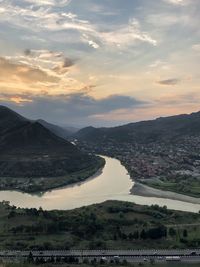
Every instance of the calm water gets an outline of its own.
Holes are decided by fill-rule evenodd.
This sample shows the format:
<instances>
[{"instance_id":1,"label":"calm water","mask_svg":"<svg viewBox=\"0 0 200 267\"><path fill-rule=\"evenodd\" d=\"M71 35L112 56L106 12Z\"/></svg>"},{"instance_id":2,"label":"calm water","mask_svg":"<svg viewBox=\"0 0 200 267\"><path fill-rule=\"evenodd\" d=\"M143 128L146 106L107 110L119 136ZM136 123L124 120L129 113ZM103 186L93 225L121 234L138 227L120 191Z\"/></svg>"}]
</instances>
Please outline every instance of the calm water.
<instances>
[{"instance_id":1,"label":"calm water","mask_svg":"<svg viewBox=\"0 0 200 267\"><path fill-rule=\"evenodd\" d=\"M134 202L134 203L148 205L157 204L162 206L165 205L169 208L179 210L197 212L200 210L200 205L168 199L143 197L134 195L130 195L129 191L133 185L133 183L127 174L127 170L122 166L118 160L106 157L104 157L106 160L106 164L102 172L92 179L87 180L86 182L47 192L42 195L32 195L15 191L0 191L0 201L5 200L10 201L11 204L19 207L36 208L42 207L42 208L47 210L56 209L66 210L96 203L100 203L107 200L120 200Z\"/></svg>"}]
</instances>

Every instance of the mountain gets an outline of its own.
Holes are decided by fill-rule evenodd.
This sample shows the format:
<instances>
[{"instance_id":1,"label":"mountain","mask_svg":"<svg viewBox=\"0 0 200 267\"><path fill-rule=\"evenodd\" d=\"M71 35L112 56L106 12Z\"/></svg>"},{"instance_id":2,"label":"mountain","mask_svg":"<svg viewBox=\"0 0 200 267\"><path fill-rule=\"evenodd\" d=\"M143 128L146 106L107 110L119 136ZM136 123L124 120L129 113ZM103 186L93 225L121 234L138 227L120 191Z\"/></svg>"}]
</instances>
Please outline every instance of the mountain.
<instances>
[{"instance_id":1,"label":"mountain","mask_svg":"<svg viewBox=\"0 0 200 267\"><path fill-rule=\"evenodd\" d=\"M99 166L99 158L82 152L74 145L55 134L38 121L32 121L25 118L4 106L0 106L0 177L17 177L21 178L52 177L58 177L71 174L75 172L81 172L89 169L93 167Z\"/></svg>"},{"instance_id":2,"label":"mountain","mask_svg":"<svg viewBox=\"0 0 200 267\"><path fill-rule=\"evenodd\" d=\"M46 122L45 120L39 119L38 122L46 128L48 129L56 135L62 138L66 139L71 136L74 132L74 131L69 128L64 128L57 125Z\"/></svg>"},{"instance_id":3,"label":"mountain","mask_svg":"<svg viewBox=\"0 0 200 267\"><path fill-rule=\"evenodd\" d=\"M0 106L0 135L6 134L10 129L14 129L16 127L22 126L26 124L28 121L28 120L15 112L4 106Z\"/></svg>"},{"instance_id":4,"label":"mountain","mask_svg":"<svg viewBox=\"0 0 200 267\"><path fill-rule=\"evenodd\" d=\"M138 122L116 127L110 128L99 128L89 127L82 129L75 134L75 137L78 139L91 142L102 142L111 140L118 142L128 142L147 143L161 141L171 140L175 140L182 136L190 135L194 136L200 134L200 112L196 112L188 115L186 114L168 117L160 118L154 120Z\"/></svg>"},{"instance_id":5,"label":"mountain","mask_svg":"<svg viewBox=\"0 0 200 267\"><path fill-rule=\"evenodd\" d=\"M72 134L74 134L79 131L82 127L78 127L77 125L77 127L71 126L61 126L62 128L66 130Z\"/></svg>"}]
</instances>

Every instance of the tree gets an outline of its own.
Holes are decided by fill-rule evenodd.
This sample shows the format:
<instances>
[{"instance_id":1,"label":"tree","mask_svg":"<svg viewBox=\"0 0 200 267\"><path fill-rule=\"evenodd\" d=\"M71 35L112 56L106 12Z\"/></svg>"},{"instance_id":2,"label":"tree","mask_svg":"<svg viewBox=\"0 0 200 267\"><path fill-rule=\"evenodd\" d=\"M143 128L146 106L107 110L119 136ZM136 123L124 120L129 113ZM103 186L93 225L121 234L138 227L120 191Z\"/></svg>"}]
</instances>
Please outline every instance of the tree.
<instances>
[{"instance_id":1,"label":"tree","mask_svg":"<svg viewBox=\"0 0 200 267\"><path fill-rule=\"evenodd\" d=\"M188 236L188 232L185 228L183 231L183 237L187 238L186 237Z\"/></svg>"},{"instance_id":2,"label":"tree","mask_svg":"<svg viewBox=\"0 0 200 267\"><path fill-rule=\"evenodd\" d=\"M169 235L172 237L176 236L176 230L173 228L169 228Z\"/></svg>"},{"instance_id":3,"label":"tree","mask_svg":"<svg viewBox=\"0 0 200 267\"><path fill-rule=\"evenodd\" d=\"M158 239L164 237L166 237L167 233L167 230L165 226L161 225L160 226L153 228L149 229L146 234L147 236L147 238L154 239Z\"/></svg>"},{"instance_id":4,"label":"tree","mask_svg":"<svg viewBox=\"0 0 200 267\"><path fill-rule=\"evenodd\" d=\"M135 231L133 235L133 238L137 240L138 238L139 240L139 232L137 231Z\"/></svg>"},{"instance_id":5,"label":"tree","mask_svg":"<svg viewBox=\"0 0 200 267\"><path fill-rule=\"evenodd\" d=\"M83 264L84 264L88 265L89 263L89 262L88 258L84 258L83 260Z\"/></svg>"},{"instance_id":6,"label":"tree","mask_svg":"<svg viewBox=\"0 0 200 267\"><path fill-rule=\"evenodd\" d=\"M27 260L28 260L29 264L30 263L34 262L34 260L32 252L30 252Z\"/></svg>"},{"instance_id":7,"label":"tree","mask_svg":"<svg viewBox=\"0 0 200 267\"><path fill-rule=\"evenodd\" d=\"M146 231L143 229L140 234L140 238L142 239L146 239L147 237Z\"/></svg>"},{"instance_id":8,"label":"tree","mask_svg":"<svg viewBox=\"0 0 200 267\"><path fill-rule=\"evenodd\" d=\"M151 258L150 260L150 264L153 265L155 264L155 259Z\"/></svg>"}]
</instances>

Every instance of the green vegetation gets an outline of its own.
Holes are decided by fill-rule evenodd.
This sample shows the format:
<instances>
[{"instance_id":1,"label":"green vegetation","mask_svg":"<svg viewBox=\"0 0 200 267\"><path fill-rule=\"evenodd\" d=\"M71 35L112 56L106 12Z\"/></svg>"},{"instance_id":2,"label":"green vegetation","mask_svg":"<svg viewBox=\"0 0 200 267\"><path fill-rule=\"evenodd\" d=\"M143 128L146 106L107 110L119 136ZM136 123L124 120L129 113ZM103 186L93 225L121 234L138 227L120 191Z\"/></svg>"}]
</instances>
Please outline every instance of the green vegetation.
<instances>
[{"instance_id":1,"label":"green vegetation","mask_svg":"<svg viewBox=\"0 0 200 267\"><path fill-rule=\"evenodd\" d=\"M113 201L109 201L102 204L94 205L69 211L44 211L41 209L22 209L11 206L6 202L0 203L0 249L92 249L121 249L154 248L194 248L200 246L200 214L196 214L169 210L165 207L151 206L153 207L135 205L131 203Z\"/></svg>"},{"instance_id":2,"label":"green vegetation","mask_svg":"<svg viewBox=\"0 0 200 267\"><path fill-rule=\"evenodd\" d=\"M99 157L95 157L95 160L88 166L81 170L67 174L63 176L58 177L54 177L32 178L22 178L4 177L0 177L0 190L11 190L15 189L19 190L23 192L27 192L31 193L38 192L43 192L52 189L64 186L75 183L81 182L94 175L103 167L105 163L104 159Z\"/></svg>"},{"instance_id":3,"label":"green vegetation","mask_svg":"<svg viewBox=\"0 0 200 267\"><path fill-rule=\"evenodd\" d=\"M145 184L152 187L166 191L170 191L175 192L181 194L188 195L190 196L199 198L200 196L200 182L199 178L183 175L175 174L176 175L172 175L169 177L161 177L159 180L158 178L154 179L148 179L141 181Z\"/></svg>"}]
</instances>

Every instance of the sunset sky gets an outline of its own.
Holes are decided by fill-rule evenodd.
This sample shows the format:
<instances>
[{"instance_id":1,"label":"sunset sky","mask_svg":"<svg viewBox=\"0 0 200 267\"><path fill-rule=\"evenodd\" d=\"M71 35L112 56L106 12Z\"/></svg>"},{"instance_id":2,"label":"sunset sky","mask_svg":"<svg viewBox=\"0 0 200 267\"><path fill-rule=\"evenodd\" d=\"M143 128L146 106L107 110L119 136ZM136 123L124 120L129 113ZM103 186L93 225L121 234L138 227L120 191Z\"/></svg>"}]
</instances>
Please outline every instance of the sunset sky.
<instances>
[{"instance_id":1,"label":"sunset sky","mask_svg":"<svg viewBox=\"0 0 200 267\"><path fill-rule=\"evenodd\" d=\"M95 126L111 126L130 122L183 113L188 113L200 110L200 0L195 0L0 0L0 104L8 106L28 117L33 119L40 118L62 125Z\"/></svg>"}]
</instances>

